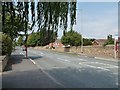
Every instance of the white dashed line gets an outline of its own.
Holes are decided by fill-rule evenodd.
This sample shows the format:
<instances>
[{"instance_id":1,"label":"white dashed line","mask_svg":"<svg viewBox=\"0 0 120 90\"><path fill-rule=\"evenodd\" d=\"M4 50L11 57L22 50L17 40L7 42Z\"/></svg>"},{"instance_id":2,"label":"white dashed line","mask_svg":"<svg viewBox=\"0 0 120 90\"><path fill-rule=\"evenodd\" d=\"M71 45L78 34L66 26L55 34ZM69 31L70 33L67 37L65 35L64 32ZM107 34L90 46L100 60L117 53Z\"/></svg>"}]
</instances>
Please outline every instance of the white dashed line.
<instances>
[{"instance_id":1,"label":"white dashed line","mask_svg":"<svg viewBox=\"0 0 120 90\"><path fill-rule=\"evenodd\" d=\"M111 70L105 68L99 67L94 66L82 63L78 63L80 64L84 64L83 65L93 68L98 69L109 71Z\"/></svg>"},{"instance_id":2,"label":"white dashed line","mask_svg":"<svg viewBox=\"0 0 120 90\"><path fill-rule=\"evenodd\" d=\"M69 60L60 58L56 58L63 61L70 62Z\"/></svg>"},{"instance_id":3,"label":"white dashed line","mask_svg":"<svg viewBox=\"0 0 120 90\"><path fill-rule=\"evenodd\" d=\"M113 73L114 75L118 75L118 73Z\"/></svg>"},{"instance_id":4,"label":"white dashed line","mask_svg":"<svg viewBox=\"0 0 120 90\"><path fill-rule=\"evenodd\" d=\"M118 66L114 66L114 65L107 64L96 62L95 63L101 64L106 66L106 65L116 68L118 68Z\"/></svg>"},{"instance_id":5,"label":"white dashed line","mask_svg":"<svg viewBox=\"0 0 120 90\"><path fill-rule=\"evenodd\" d=\"M115 84L118 85L118 82Z\"/></svg>"},{"instance_id":6,"label":"white dashed line","mask_svg":"<svg viewBox=\"0 0 120 90\"><path fill-rule=\"evenodd\" d=\"M30 61L34 64L35 64L37 63L30 58Z\"/></svg>"},{"instance_id":7,"label":"white dashed line","mask_svg":"<svg viewBox=\"0 0 120 90\"><path fill-rule=\"evenodd\" d=\"M84 61L85 61L87 60L78 58L77 60Z\"/></svg>"}]
</instances>

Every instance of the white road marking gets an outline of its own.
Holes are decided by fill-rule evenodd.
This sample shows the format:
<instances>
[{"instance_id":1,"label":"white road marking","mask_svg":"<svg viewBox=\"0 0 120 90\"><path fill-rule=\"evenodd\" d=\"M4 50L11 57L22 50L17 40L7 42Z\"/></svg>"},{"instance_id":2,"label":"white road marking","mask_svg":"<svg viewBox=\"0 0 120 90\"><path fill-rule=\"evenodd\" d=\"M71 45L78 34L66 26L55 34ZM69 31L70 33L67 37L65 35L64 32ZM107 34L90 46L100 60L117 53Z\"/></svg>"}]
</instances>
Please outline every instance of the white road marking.
<instances>
[{"instance_id":1,"label":"white road marking","mask_svg":"<svg viewBox=\"0 0 120 90\"><path fill-rule=\"evenodd\" d=\"M49 74L43 70L44 69L36 64L39 69L40 67L40 70L52 80L57 84L63 87L64 89L65 87L65 86L59 82L53 77Z\"/></svg>"},{"instance_id":2,"label":"white road marking","mask_svg":"<svg viewBox=\"0 0 120 90\"><path fill-rule=\"evenodd\" d=\"M114 75L118 75L118 73L113 73Z\"/></svg>"},{"instance_id":3,"label":"white road marking","mask_svg":"<svg viewBox=\"0 0 120 90\"><path fill-rule=\"evenodd\" d=\"M78 58L77 60L83 61L87 61L88 60Z\"/></svg>"},{"instance_id":4,"label":"white road marking","mask_svg":"<svg viewBox=\"0 0 120 90\"><path fill-rule=\"evenodd\" d=\"M83 64L84 65L92 68L104 70L109 71L111 70L105 68L99 67L94 66L83 63L79 63L79 64Z\"/></svg>"},{"instance_id":5,"label":"white road marking","mask_svg":"<svg viewBox=\"0 0 120 90\"><path fill-rule=\"evenodd\" d=\"M102 58L102 57L94 57L95 59L108 60L110 61L110 59L107 59L107 58ZM117 62L117 59L111 59L112 61ZM116 61L115 61L116 60Z\"/></svg>"},{"instance_id":6,"label":"white road marking","mask_svg":"<svg viewBox=\"0 0 120 90\"><path fill-rule=\"evenodd\" d=\"M36 62L30 58L30 61L34 64L36 64Z\"/></svg>"},{"instance_id":7,"label":"white road marking","mask_svg":"<svg viewBox=\"0 0 120 90\"><path fill-rule=\"evenodd\" d=\"M20 54L25 55L23 53Z\"/></svg>"},{"instance_id":8,"label":"white road marking","mask_svg":"<svg viewBox=\"0 0 120 90\"><path fill-rule=\"evenodd\" d=\"M96 63L104 65L107 65L111 67L118 68L118 66L110 65L111 64L106 64L98 62L94 62Z\"/></svg>"},{"instance_id":9,"label":"white road marking","mask_svg":"<svg viewBox=\"0 0 120 90\"><path fill-rule=\"evenodd\" d=\"M118 85L118 82L115 84Z\"/></svg>"},{"instance_id":10,"label":"white road marking","mask_svg":"<svg viewBox=\"0 0 120 90\"><path fill-rule=\"evenodd\" d=\"M42 51L41 54L43 55Z\"/></svg>"},{"instance_id":11,"label":"white road marking","mask_svg":"<svg viewBox=\"0 0 120 90\"><path fill-rule=\"evenodd\" d=\"M102 63L98 62L87 62L85 63L90 63L95 64L93 63L98 64L99 64L107 66L109 66L109 68L118 68L118 66L107 64Z\"/></svg>"},{"instance_id":12,"label":"white road marking","mask_svg":"<svg viewBox=\"0 0 120 90\"><path fill-rule=\"evenodd\" d=\"M51 67L54 69L64 69L66 67Z\"/></svg>"},{"instance_id":13,"label":"white road marking","mask_svg":"<svg viewBox=\"0 0 120 90\"><path fill-rule=\"evenodd\" d=\"M63 61L70 62L69 60L60 58L56 58Z\"/></svg>"}]
</instances>

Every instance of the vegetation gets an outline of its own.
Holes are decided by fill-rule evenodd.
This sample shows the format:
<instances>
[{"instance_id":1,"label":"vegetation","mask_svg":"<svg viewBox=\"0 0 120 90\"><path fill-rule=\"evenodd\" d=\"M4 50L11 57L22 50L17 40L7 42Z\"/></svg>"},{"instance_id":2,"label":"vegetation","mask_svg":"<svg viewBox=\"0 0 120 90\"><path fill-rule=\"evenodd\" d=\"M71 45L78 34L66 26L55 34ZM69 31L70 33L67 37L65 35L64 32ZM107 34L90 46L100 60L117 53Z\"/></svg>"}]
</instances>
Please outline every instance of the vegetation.
<instances>
[{"instance_id":1,"label":"vegetation","mask_svg":"<svg viewBox=\"0 0 120 90\"><path fill-rule=\"evenodd\" d=\"M0 43L3 45L0 46L0 50L2 50L2 55L10 55L12 51L12 40L8 35L1 33L0 34ZM1 48L1 46L2 46L2 47Z\"/></svg>"},{"instance_id":2,"label":"vegetation","mask_svg":"<svg viewBox=\"0 0 120 90\"><path fill-rule=\"evenodd\" d=\"M106 45L110 45L114 44L114 38L113 40L112 35L109 34L107 37L107 40L103 45L104 48Z\"/></svg>"},{"instance_id":3,"label":"vegetation","mask_svg":"<svg viewBox=\"0 0 120 90\"><path fill-rule=\"evenodd\" d=\"M80 46L81 44L81 35L79 33L72 30L70 31L69 31L64 35L62 36L61 41L64 45L76 46ZM92 45L92 43L93 39L89 39L83 38L83 44L84 46L88 45Z\"/></svg>"},{"instance_id":4,"label":"vegetation","mask_svg":"<svg viewBox=\"0 0 120 90\"><path fill-rule=\"evenodd\" d=\"M2 2L2 29L3 33L7 34L12 39L12 43L16 37L21 36L25 36L25 43L23 43L27 46L28 31L31 30L33 32L35 31L34 27L38 26L38 30L36 31L39 31L41 35L39 36L43 38L41 40L40 38L38 45L40 44L43 45L47 44L48 43L48 41L53 42L53 38L51 41L51 39L49 40L47 39L48 37L53 37L54 32L56 32L57 33L59 25L60 27L63 26L64 28L64 34L65 34L67 26L68 16L68 12L70 15L71 20L70 23L72 29L74 22L75 24L76 18L76 2L70 2L72 1L66 2L37 2L37 15L35 15L36 10L35 7L35 2L19 2L13 0L12 2ZM44 32L52 32L52 36L51 35L51 33L48 33L47 36L47 37L45 36ZM31 13L32 18L30 20L29 17L29 13ZM45 40L43 40L44 35L45 37L46 37ZM22 32L25 34L20 34L20 32ZM46 39L48 40L47 42L46 44ZM14 3L16 2L16 4ZM30 23L32 24L29 24ZM43 31L44 30L46 31Z\"/></svg>"},{"instance_id":5,"label":"vegetation","mask_svg":"<svg viewBox=\"0 0 120 90\"><path fill-rule=\"evenodd\" d=\"M27 41L27 45L30 46L37 46L35 45L39 46L43 46L49 44L50 42L54 42L56 38L57 37L55 32L53 33L50 29L49 32L45 31L46 30L44 30L42 31L30 34L28 37ZM51 35L49 36L48 37L48 33Z\"/></svg>"},{"instance_id":6,"label":"vegetation","mask_svg":"<svg viewBox=\"0 0 120 90\"><path fill-rule=\"evenodd\" d=\"M24 44L23 37L24 36L20 36L18 39L17 43L20 47L21 46Z\"/></svg>"},{"instance_id":7,"label":"vegetation","mask_svg":"<svg viewBox=\"0 0 120 90\"><path fill-rule=\"evenodd\" d=\"M91 45L92 45L92 40L94 39L89 39L83 38L83 44L84 46Z\"/></svg>"},{"instance_id":8,"label":"vegetation","mask_svg":"<svg viewBox=\"0 0 120 90\"><path fill-rule=\"evenodd\" d=\"M62 44L67 45L73 46L77 46L81 45L81 35L78 33L72 30L67 32L66 33L66 34L62 36L61 40Z\"/></svg>"}]
</instances>

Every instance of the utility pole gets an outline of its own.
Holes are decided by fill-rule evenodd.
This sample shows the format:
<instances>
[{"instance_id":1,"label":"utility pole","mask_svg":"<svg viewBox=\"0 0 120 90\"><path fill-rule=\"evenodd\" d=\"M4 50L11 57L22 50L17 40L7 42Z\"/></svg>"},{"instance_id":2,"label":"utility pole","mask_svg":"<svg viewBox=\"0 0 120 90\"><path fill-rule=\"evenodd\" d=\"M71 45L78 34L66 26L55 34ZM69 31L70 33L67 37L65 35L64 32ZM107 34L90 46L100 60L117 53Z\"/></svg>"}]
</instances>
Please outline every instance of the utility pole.
<instances>
[{"instance_id":1,"label":"utility pole","mask_svg":"<svg viewBox=\"0 0 120 90\"><path fill-rule=\"evenodd\" d=\"M116 60L117 56L117 48L118 50L117 43L118 35L116 34L115 33L114 44L114 57Z\"/></svg>"},{"instance_id":2,"label":"utility pole","mask_svg":"<svg viewBox=\"0 0 120 90\"><path fill-rule=\"evenodd\" d=\"M81 9L80 8L81 12L81 53L83 53L83 34L82 36L83 28L83 10Z\"/></svg>"},{"instance_id":3,"label":"utility pole","mask_svg":"<svg viewBox=\"0 0 120 90\"><path fill-rule=\"evenodd\" d=\"M80 32L81 36L81 46L80 50L81 48L80 52L83 53L83 34L82 36L83 28L83 9L77 9L75 10L80 10L81 12L81 19L80 17L81 21L81 34Z\"/></svg>"}]
</instances>

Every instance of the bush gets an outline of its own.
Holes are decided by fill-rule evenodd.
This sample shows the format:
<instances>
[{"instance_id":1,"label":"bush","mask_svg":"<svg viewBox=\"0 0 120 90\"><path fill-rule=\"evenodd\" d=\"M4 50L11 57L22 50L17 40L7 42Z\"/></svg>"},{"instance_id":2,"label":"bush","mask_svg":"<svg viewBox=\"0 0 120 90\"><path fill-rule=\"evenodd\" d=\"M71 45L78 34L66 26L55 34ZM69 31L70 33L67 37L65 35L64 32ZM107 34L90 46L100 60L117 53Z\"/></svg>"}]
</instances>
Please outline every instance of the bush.
<instances>
[{"instance_id":1,"label":"bush","mask_svg":"<svg viewBox=\"0 0 120 90\"><path fill-rule=\"evenodd\" d=\"M64 36L62 36L61 40L62 44L66 45L77 46L81 45L81 35L77 32L73 31L70 31L66 32Z\"/></svg>"},{"instance_id":2,"label":"bush","mask_svg":"<svg viewBox=\"0 0 120 90\"><path fill-rule=\"evenodd\" d=\"M83 42L84 47L85 46L90 45L92 45L92 41L89 39L85 39L84 37Z\"/></svg>"},{"instance_id":3,"label":"bush","mask_svg":"<svg viewBox=\"0 0 120 90\"><path fill-rule=\"evenodd\" d=\"M21 46L24 44L23 37L24 36L20 36L18 39L17 43L20 47Z\"/></svg>"},{"instance_id":4,"label":"bush","mask_svg":"<svg viewBox=\"0 0 120 90\"><path fill-rule=\"evenodd\" d=\"M28 46L32 46L32 47L36 46L37 38L37 33L32 33L34 34L29 35L27 40L27 44Z\"/></svg>"},{"instance_id":5,"label":"bush","mask_svg":"<svg viewBox=\"0 0 120 90\"><path fill-rule=\"evenodd\" d=\"M1 32L0 35L0 41L1 47L0 45L0 50L2 50L2 55L10 55L12 51L12 41L10 37L8 35L4 34Z\"/></svg>"}]
</instances>

